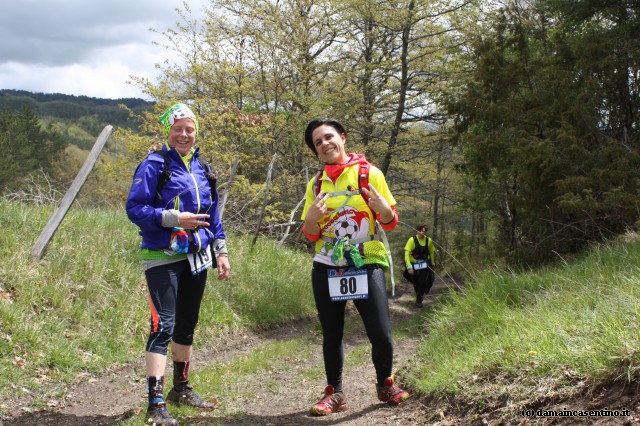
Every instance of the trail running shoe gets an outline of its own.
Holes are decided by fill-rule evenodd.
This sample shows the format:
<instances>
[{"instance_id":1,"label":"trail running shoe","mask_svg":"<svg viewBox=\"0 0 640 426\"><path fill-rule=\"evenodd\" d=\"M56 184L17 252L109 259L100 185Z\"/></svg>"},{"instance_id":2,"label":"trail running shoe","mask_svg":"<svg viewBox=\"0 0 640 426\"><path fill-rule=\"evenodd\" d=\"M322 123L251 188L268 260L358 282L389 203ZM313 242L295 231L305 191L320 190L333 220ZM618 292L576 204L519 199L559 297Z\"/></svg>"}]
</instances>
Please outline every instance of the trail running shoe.
<instances>
[{"instance_id":1,"label":"trail running shoe","mask_svg":"<svg viewBox=\"0 0 640 426\"><path fill-rule=\"evenodd\" d=\"M390 378L385 379L384 386L376 386L377 388L378 399L383 402L385 402L389 405L396 406L405 401L410 397L409 393L399 388L397 384L395 384L393 377L388 377Z\"/></svg>"},{"instance_id":2,"label":"trail running shoe","mask_svg":"<svg viewBox=\"0 0 640 426\"><path fill-rule=\"evenodd\" d=\"M177 420L173 418L166 408L166 404L163 402L152 407L147 410L147 423L152 426L163 426L167 425L172 426L178 426Z\"/></svg>"},{"instance_id":3,"label":"trail running shoe","mask_svg":"<svg viewBox=\"0 0 640 426\"><path fill-rule=\"evenodd\" d=\"M324 390L322 398L314 405L310 408L310 414L318 416L322 416L337 412L343 411L347 409L344 394L341 392L335 393L333 385L328 385Z\"/></svg>"},{"instance_id":4,"label":"trail running shoe","mask_svg":"<svg viewBox=\"0 0 640 426\"><path fill-rule=\"evenodd\" d=\"M193 391L193 387L190 385L186 385L184 389L179 392L174 388L171 389L166 398L166 400L178 406L183 405L194 407L202 411L209 411L213 410L217 407L214 402L205 401Z\"/></svg>"}]
</instances>

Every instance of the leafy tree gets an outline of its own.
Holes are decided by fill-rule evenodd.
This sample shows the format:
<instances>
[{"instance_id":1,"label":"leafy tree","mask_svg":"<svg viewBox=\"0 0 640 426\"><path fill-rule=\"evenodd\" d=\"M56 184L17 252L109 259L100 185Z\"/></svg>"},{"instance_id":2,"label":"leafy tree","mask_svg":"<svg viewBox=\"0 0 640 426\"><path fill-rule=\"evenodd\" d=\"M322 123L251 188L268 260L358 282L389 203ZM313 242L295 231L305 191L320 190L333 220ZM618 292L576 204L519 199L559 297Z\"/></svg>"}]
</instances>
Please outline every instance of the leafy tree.
<instances>
[{"instance_id":1,"label":"leafy tree","mask_svg":"<svg viewBox=\"0 0 640 426\"><path fill-rule=\"evenodd\" d=\"M240 159L233 195L246 199L227 212L233 217L236 211L245 227L252 222L250 203L258 203L270 158L275 154L279 156L273 175L268 223L286 218L302 196L306 183L319 165L304 145L302 132L309 119L330 116L343 121L349 130L349 150L364 151L370 160L382 167L399 199L416 199L416 206L430 205L429 209L406 210L421 217L420 222L437 210L429 194L432 189L450 195L455 192L446 190L444 177L451 162L451 150L442 149L438 131L444 120L436 108L436 87L451 77L446 65L460 32L448 29L456 19L455 14L472 2L461 0L426 1L334 0L292 0L278 1L216 0L208 12L196 19L187 5L180 13L181 21L176 28L162 32L163 46L179 55L180 61L159 64L164 76L156 83L134 78L144 91L158 101L154 115L146 115L142 128L149 146L159 132L156 115L176 100L189 100L202 120L198 144L220 170L222 181L235 159ZM439 206L450 205L438 194ZM438 152L438 165L432 160Z\"/></svg>"},{"instance_id":2,"label":"leafy tree","mask_svg":"<svg viewBox=\"0 0 640 426\"><path fill-rule=\"evenodd\" d=\"M611 236L632 225L637 218L638 192L638 122L637 81L626 76L637 75L638 61L637 44L620 43L612 34L636 34L621 19L610 19L612 7L621 15L637 19L638 13L626 13L631 6L612 2L575 2L580 7L565 9L566 2L541 1L531 2L509 1L492 16L491 30L476 37L468 56L476 67L465 81L466 92L449 103L450 111L457 114L459 134L465 156L464 171L471 177L476 203L498 219L501 247L517 262L534 262L549 259L555 253L574 252L590 241Z\"/></svg>"},{"instance_id":3,"label":"leafy tree","mask_svg":"<svg viewBox=\"0 0 640 426\"><path fill-rule=\"evenodd\" d=\"M3 154L3 165L0 169L0 190L6 192L20 187L28 177L30 173L40 168L46 171L61 153L66 145L58 132L51 128L43 128L33 110L25 107L18 112L7 109L0 111L0 150Z\"/></svg>"}]
</instances>

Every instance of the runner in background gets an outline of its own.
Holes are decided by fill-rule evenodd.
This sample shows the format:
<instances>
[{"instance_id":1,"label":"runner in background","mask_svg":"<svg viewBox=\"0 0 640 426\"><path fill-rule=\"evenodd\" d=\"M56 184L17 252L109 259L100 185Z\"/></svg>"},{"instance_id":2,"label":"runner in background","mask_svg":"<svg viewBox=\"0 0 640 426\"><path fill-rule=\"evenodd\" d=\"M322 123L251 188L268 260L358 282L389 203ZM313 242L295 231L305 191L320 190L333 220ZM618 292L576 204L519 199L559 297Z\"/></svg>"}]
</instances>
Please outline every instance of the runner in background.
<instances>
[{"instance_id":1,"label":"runner in background","mask_svg":"<svg viewBox=\"0 0 640 426\"><path fill-rule=\"evenodd\" d=\"M423 298L428 293L434 282L435 278L434 267L435 269L435 246L431 238L427 237L428 225L418 225L417 230L417 235L410 238L407 242L404 249L406 270L404 276L413 284L416 296L415 306L418 307L423 307Z\"/></svg>"}]
</instances>

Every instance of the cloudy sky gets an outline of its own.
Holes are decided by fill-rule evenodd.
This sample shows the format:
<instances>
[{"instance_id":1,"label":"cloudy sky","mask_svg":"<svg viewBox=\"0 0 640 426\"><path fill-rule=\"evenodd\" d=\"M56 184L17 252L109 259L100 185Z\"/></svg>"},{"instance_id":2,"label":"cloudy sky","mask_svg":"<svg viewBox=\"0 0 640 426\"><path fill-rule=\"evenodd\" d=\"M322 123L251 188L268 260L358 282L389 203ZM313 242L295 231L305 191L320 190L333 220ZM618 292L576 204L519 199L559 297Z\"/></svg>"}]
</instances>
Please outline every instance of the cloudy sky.
<instances>
[{"instance_id":1,"label":"cloudy sky","mask_svg":"<svg viewBox=\"0 0 640 426\"><path fill-rule=\"evenodd\" d=\"M0 89L19 89L33 92L58 93L105 98L144 97L139 88L127 83L131 75L150 78L154 82L157 75L154 65L163 61L169 54L162 46L153 45L152 41L163 41L161 36L148 30L152 27L161 33L169 28L174 28L179 18L175 9L183 5L181 0L0 0ZM197 18L208 0L189 0L188 4Z\"/></svg>"}]
</instances>

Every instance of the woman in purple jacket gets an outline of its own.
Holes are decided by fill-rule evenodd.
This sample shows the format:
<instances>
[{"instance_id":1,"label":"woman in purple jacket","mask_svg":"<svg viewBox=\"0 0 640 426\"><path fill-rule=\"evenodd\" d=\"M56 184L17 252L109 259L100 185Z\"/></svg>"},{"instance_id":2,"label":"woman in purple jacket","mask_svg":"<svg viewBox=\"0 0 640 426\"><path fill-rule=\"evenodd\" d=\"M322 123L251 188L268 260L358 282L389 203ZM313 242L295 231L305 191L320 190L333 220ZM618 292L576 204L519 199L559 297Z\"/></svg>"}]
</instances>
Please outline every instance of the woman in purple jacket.
<instances>
[{"instance_id":1,"label":"woman in purple jacket","mask_svg":"<svg viewBox=\"0 0 640 426\"><path fill-rule=\"evenodd\" d=\"M199 397L189 383L188 375L192 351L193 337L205 288L208 268L217 266L219 280L225 280L231 269L227 257L226 237L218 212L218 196L215 186L215 179L199 159L199 151L193 147L198 130L198 119L187 105L178 103L172 106L160 118L168 138L162 149L152 153L137 167L126 205L126 209L129 219L140 228L142 239L141 255L147 283L151 315L151 331L147 342L145 360L147 373L148 403L147 415L150 423L157 425L177 425L177 421L167 412L163 389L167 354L170 341L173 363L173 386L166 398L167 402L192 406L202 410L213 410L215 405Z\"/></svg>"}]
</instances>

